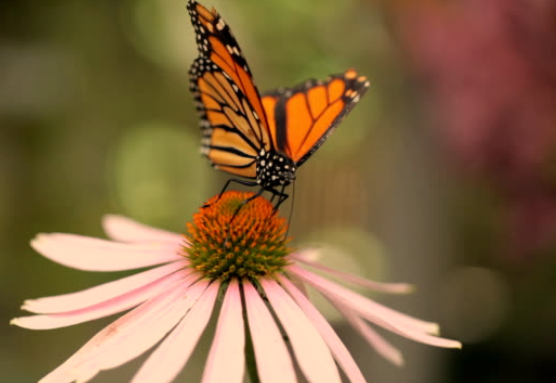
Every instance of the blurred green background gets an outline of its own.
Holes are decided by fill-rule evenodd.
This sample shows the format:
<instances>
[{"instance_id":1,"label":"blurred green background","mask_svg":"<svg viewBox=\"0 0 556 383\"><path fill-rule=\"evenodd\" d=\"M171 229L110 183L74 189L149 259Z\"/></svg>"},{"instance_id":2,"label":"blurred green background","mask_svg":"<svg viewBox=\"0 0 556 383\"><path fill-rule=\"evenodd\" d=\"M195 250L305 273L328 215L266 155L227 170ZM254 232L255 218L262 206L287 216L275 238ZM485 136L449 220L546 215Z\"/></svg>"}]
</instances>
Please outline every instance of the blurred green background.
<instances>
[{"instance_id":1,"label":"blurred green background","mask_svg":"<svg viewBox=\"0 0 556 383\"><path fill-rule=\"evenodd\" d=\"M382 281L405 281L419 286L411 297L372 297L410 314L441 323L443 335L463 341L463 351L439 350L386 334L406 355L406 366L400 369L382 360L333 314L327 312L371 382L443 383L552 382L556 373L556 312L554 152L556 117L556 12L550 1L491 2L485 11L481 1L275 0L204 0L205 7L215 6L231 27L249 62L260 90L292 85L309 77L321 78L353 67L372 81L368 93L326 144L299 171L290 233L298 247L316 243L324 248L323 263ZM180 232L193 212L208 198L219 192L226 176L211 169L198 152L200 136L198 120L188 88L187 71L197 52L184 0L54 0L39 3L26 0L0 4L0 320L0 380L12 383L36 381L60 364L113 317L56 331L35 332L8 326L9 319L23 314L18 308L25 299L77 291L119 277L121 273L94 274L68 269L42 258L29 247L29 241L37 232L66 232L103 237L99 221L104 213L122 214L148 224ZM100 374L93 382L127 382L144 358L123 367ZM203 359L201 355L191 362L179 381L198 381ZM289 217L289 204L281 212Z\"/></svg>"}]
</instances>

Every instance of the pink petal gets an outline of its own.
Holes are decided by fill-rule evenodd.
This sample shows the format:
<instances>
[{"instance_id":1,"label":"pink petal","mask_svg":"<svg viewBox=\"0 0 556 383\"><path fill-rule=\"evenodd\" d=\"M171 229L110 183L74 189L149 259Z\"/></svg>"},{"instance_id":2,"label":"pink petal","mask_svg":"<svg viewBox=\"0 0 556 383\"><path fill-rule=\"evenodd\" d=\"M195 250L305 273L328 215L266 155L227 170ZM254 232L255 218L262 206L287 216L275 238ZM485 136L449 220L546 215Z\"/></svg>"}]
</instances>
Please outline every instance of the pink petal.
<instances>
[{"instance_id":1,"label":"pink petal","mask_svg":"<svg viewBox=\"0 0 556 383\"><path fill-rule=\"evenodd\" d=\"M192 271L188 270L183 270L158 280L142 287L136 290L83 309L62 313L21 317L13 319L10 323L21 327L36 330L41 330L65 327L93 320L115 314L134 307L152 297L162 293L171 285L180 280L186 282L186 277ZM197 278L197 276L192 276L190 280Z\"/></svg>"},{"instance_id":2,"label":"pink petal","mask_svg":"<svg viewBox=\"0 0 556 383\"><path fill-rule=\"evenodd\" d=\"M117 271L134 269L156 265L172 261L183 259L180 255L182 250L179 244L167 243L154 243L124 244L100 239L68 234L52 233L54 234L40 234L30 243L34 249L46 257L65 266L88 271Z\"/></svg>"},{"instance_id":3,"label":"pink petal","mask_svg":"<svg viewBox=\"0 0 556 383\"><path fill-rule=\"evenodd\" d=\"M417 329L404 326L399 323L396 323L375 315L368 308L360 307L355 307L349 304L349 308L368 320L388 330L400 335L418 342L438 347L451 348L461 348L461 344L460 342L431 335ZM337 296L322 294L336 306L340 306L346 302L343 299Z\"/></svg>"},{"instance_id":4,"label":"pink petal","mask_svg":"<svg viewBox=\"0 0 556 383\"><path fill-rule=\"evenodd\" d=\"M57 313L77 310L104 302L150 284L167 275L187 266L187 260L181 260L111 282L107 283L78 292L58 296L41 298L33 300L26 300L21 309L31 312L38 313Z\"/></svg>"},{"instance_id":5,"label":"pink petal","mask_svg":"<svg viewBox=\"0 0 556 383\"><path fill-rule=\"evenodd\" d=\"M275 321L256 289L251 284L246 282L244 285L244 291L248 321L253 344L258 375L261 383L280 383L284 382L293 383L297 381L293 364L285 342Z\"/></svg>"},{"instance_id":6,"label":"pink petal","mask_svg":"<svg viewBox=\"0 0 556 383\"><path fill-rule=\"evenodd\" d=\"M374 349L383 357L395 365L399 366L403 366L404 363L403 356L400 351L391 344L371 327L367 324L351 310L341 305L337 307L338 309L354 329L361 334Z\"/></svg>"},{"instance_id":7,"label":"pink petal","mask_svg":"<svg viewBox=\"0 0 556 383\"><path fill-rule=\"evenodd\" d=\"M307 286L300 280L293 275L289 275L290 279L289 279L292 284L306 297L309 297L309 292L308 294Z\"/></svg>"},{"instance_id":8,"label":"pink petal","mask_svg":"<svg viewBox=\"0 0 556 383\"><path fill-rule=\"evenodd\" d=\"M276 281L261 278L260 282L275 313L279 319L289 338L297 361L300 368L309 382L327 382L331 383L336 382L340 383L341 381L338 371L328 348L313 324L303 313L299 307Z\"/></svg>"},{"instance_id":9,"label":"pink petal","mask_svg":"<svg viewBox=\"0 0 556 383\"><path fill-rule=\"evenodd\" d=\"M414 288L412 285L404 283L383 283L370 280L356 276L330 268L311 260L303 253L294 253L289 256L299 262L330 274L343 280L343 282L347 282L363 286L372 289L372 290L395 294L404 294L412 292Z\"/></svg>"},{"instance_id":10,"label":"pink petal","mask_svg":"<svg viewBox=\"0 0 556 383\"><path fill-rule=\"evenodd\" d=\"M365 383L366 381L359 368L348 350L329 323L315 307L306 297L291 281L283 277L279 277L280 282L319 331L324 340L327 344L332 354L351 382L361 383Z\"/></svg>"},{"instance_id":11,"label":"pink petal","mask_svg":"<svg viewBox=\"0 0 556 383\"><path fill-rule=\"evenodd\" d=\"M126 334L114 339L113 343L105 345L105 351L101 353L97 353L98 361L86 364L98 365L104 370L114 368L124 364L140 355L152 347L170 331L190 310L202 296L203 292L207 289L209 282L205 280L202 280L197 283L186 290L174 301L158 313L154 313L141 323L140 327L128 330Z\"/></svg>"},{"instance_id":12,"label":"pink petal","mask_svg":"<svg viewBox=\"0 0 556 383\"><path fill-rule=\"evenodd\" d=\"M189 359L211 316L215 303L219 287L219 283L212 283L205 291L191 310L185 317L166 338L157 349L153 352L134 377L131 383L168 383L175 379L175 378L183 368Z\"/></svg>"},{"instance_id":13,"label":"pink petal","mask_svg":"<svg viewBox=\"0 0 556 383\"><path fill-rule=\"evenodd\" d=\"M167 242L175 244L183 244L184 240L181 235L164 230L148 226L119 215L107 215L103 217L103 227L108 237L116 241L125 242Z\"/></svg>"},{"instance_id":14,"label":"pink petal","mask_svg":"<svg viewBox=\"0 0 556 383\"><path fill-rule=\"evenodd\" d=\"M124 338L131 335L141 338L144 334L135 330L144 330L145 323L151 324L168 310L179 299L183 299L190 287L181 280L168 287L166 294L162 294L148 301L121 317L98 333L79 350L65 362L41 380L40 383L69 383L74 381L81 377L85 377L95 373L101 369L97 359L96 364L87 366L85 363L95 361L94 358L98 358L110 351L116 344Z\"/></svg>"},{"instance_id":15,"label":"pink petal","mask_svg":"<svg viewBox=\"0 0 556 383\"><path fill-rule=\"evenodd\" d=\"M245 343L244 324L242 314L242 306L239 285L238 281L234 279L230 283L226 292L220 313L215 335L204 371L203 376L202 383L242 383L245 369Z\"/></svg>"},{"instance_id":16,"label":"pink petal","mask_svg":"<svg viewBox=\"0 0 556 383\"><path fill-rule=\"evenodd\" d=\"M86 383L93 379L97 374L98 376L99 371L89 371L91 372L87 375L84 374L80 376L80 377L77 383Z\"/></svg>"},{"instance_id":17,"label":"pink petal","mask_svg":"<svg viewBox=\"0 0 556 383\"><path fill-rule=\"evenodd\" d=\"M357 311L363 311L374 318L379 318L384 321L399 325L416 331L437 334L439 326L435 323L423 321L401 313L387 307L371 300L346 288L317 275L309 272L295 265L290 265L287 269L307 284L314 286L320 292L327 297L334 298L341 303L345 301L345 306L349 307Z\"/></svg>"}]
</instances>

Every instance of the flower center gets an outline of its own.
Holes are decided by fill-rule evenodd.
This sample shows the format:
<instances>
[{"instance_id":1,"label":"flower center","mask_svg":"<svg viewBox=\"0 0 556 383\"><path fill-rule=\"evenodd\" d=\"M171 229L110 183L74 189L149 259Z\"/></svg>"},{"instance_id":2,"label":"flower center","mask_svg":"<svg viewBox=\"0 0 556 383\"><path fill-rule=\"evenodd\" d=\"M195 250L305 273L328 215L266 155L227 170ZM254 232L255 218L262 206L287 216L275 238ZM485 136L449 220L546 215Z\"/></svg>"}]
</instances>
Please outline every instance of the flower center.
<instances>
[{"instance_id":1,"label":"flower center","mask_svg":"<svg viewBox=\"0 0 556 383\"><path fill-rule=\"evenodd\" d=\"M234 277L254 279L282 272L284 267L289 263L285 256L292 251L286 246L289 241L284 239L287 228L286 220L278 216L270 202L261 196L245 204L242 203L254 194L250 192L240 192L230 191L224 193L219 200L217 195L212 198L193 217L193 222L188 223L186 237L191 245L184 247L186 256L191 262L191 266L210 279L219 279L224 281Z\"/></svg>"}]
</instances>

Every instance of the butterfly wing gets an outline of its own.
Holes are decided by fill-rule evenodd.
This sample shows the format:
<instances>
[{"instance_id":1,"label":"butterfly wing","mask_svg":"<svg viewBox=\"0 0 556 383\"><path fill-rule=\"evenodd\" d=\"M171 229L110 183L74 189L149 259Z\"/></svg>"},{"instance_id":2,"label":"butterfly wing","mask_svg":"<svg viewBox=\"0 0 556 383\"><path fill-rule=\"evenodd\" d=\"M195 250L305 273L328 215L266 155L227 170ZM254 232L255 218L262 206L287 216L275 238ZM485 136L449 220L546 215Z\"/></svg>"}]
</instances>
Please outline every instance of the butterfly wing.
<instances>
[{"instance_id":1,"label":"butterfly wing","mask_svg":"<svg viewBox=\"0 0 556 383\"><path fill-rule=\"evenodd\" d=\"M322 145L346 115L351 111L366 91L370 84L364 76L359 76L355 70L351 69L344 73L333 75L324 81L311 79L291 88L281 88L263 95L262 101L268 121L268 125L273 147L291 158L298 167L302 164Z\"/></svg>"},{"instance_id":2,"label":"butterfly wing","mask_svg":"<svg viewBox=\"0 0 556 383\"><path fill-rule=\"evenodd\" d=\"M190 70L190 88L194 95L201 118L201 127L203 131L202 153L208 157L214 167L247 178L256 178L256 157L262 149L269 150L271 145L268 133L268 124L258 91L253 81L249 68L235 39L226 23L214 9L210 11L193 0L189 0L187 7L195 30L199 56L194 62Z\"/></svg>"}]
</instances>

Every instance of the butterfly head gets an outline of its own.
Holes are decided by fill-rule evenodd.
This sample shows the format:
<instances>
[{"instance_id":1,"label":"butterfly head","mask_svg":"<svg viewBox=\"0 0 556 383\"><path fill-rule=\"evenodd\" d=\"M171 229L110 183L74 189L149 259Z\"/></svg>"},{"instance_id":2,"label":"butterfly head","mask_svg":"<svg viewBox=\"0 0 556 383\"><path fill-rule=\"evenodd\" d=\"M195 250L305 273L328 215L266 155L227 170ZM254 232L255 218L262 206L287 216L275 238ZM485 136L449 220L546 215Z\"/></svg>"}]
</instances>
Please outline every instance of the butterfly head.
<instances>
[{"instance_id":1,"label":"butterfly head","mask_svg":"<svg viewBox=\"0 0 556 383\"><path fill-rule=\"evenodd\" d=\"M264 188L272 188L278 186L286 186L295 180L296 165L288 156L272 151L267 151L262 148L257 159L257 182Z\"/></svg>"}]
</instances>

